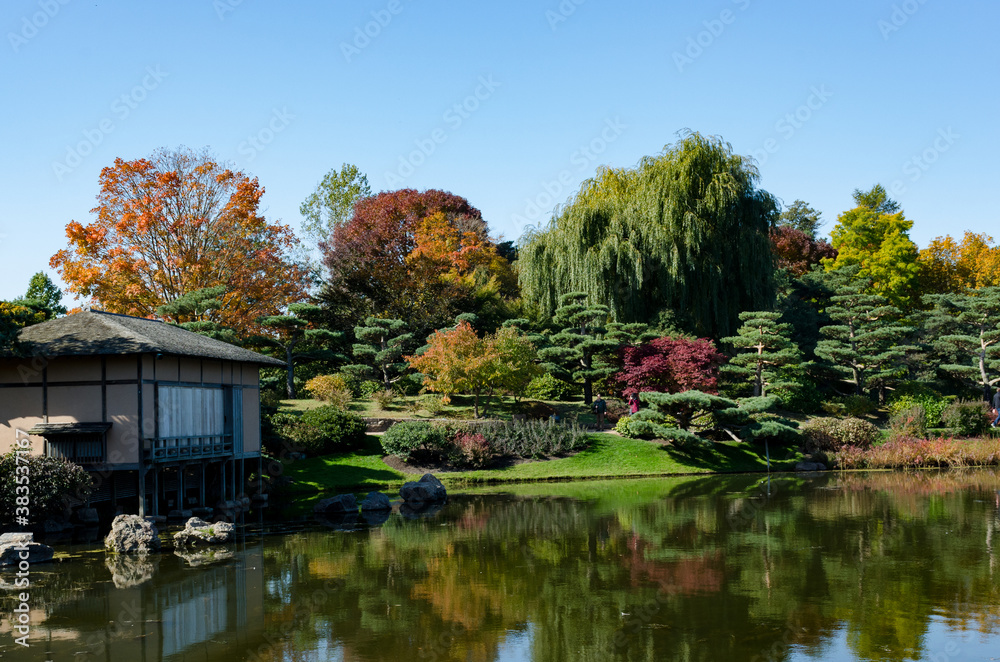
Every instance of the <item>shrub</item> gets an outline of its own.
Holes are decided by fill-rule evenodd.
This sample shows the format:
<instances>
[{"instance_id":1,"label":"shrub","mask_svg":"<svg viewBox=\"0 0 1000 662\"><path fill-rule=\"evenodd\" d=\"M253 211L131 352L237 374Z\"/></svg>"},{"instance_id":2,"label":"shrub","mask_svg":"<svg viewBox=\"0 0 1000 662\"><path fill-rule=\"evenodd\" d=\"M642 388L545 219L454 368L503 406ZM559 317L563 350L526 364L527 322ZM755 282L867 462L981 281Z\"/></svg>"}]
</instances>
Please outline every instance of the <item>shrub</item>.
<instances>
[{"instance_id":1,"label":"shrub","mask_svg":"<svg viewBox=\"0 0 1000 662\"><path fill-rule=\"evenodd\" d=\"M525 415L527 419L541 420L545 420L555 414L557 410L551 405L535 400L524 400L517 404L515 408L516 413Z\"/></svg>"},{"instance_id":2,"label":"shrub","mask_svg":"<svg viewBox=\"0 0 1000 662\"><path fill-rule=\"evenodd\" d=\"M893 437L913 437L922 438L926 436L927 432L927 414L923 406L916 404L904 409L899 409L891 416L889 424Z\"/></svg>"},{"instance_id":3,"label":"shrub","mask_svg":"<svg viewBox=\"0 0 1000 662\"><path fill-rule=\"evenodd\" d=\"M972 437L984 434L989 428L991 419L986 403L981 401L958 400L948 405L941 415L942 421L947 427L954 429L959 436Z\"/></svg>"},{"instance_id":4,"label":"shrub","mask_svg":"<svg viewBox=\"0 0 1000 662\"><path fill-rule=\"evenodd\" d=\"M384 451L388 454L397 456L404 461L409 461L414 454L435 459L442 457L450 449L446 428L428 422L410 421L404 421L389 428L381 437L381 443Z\"/></svg>"},{"instance_id":5,"label":"shrub","mask_svg":"<svg viewBox=\"0 0 1000 662\"><path fill-rule=\"evenodd\" d=\"M846 416L856 418L870 414L875 410L876 406L874 402L868 397L861 395L849 395L842 399Z\"/></svg>"},{"instance_id":6,"label":"shrub","mask_svg":"<svg viewBox=\"0 0 1000 662\"><path fill-rule=\"evenodd\" d=\"M622 400L609 398L606 402L606 419L610 422L617 422L621 417L626 416L630 413L628 403Z\"/></svg>"},{"instance_id":7,"label":"shrub","mask_svg":"<svg viewBox=\"0 0 1000 662\"><path fill-rule=\"evenodd\" d=\"M352 393L345 378L341 374L333 375L319 375L307 381L305 386L315 399L328 403L340 409L346 409L352 398Z\"/></svg>"},{"instance_id":8,"label":"shrub","mask_svg":"<svg viewBox=\"0 0 1000 662\"><path fill-rule=\"evenodd\" d=\"M520 424L506 423L487 424L477 427L477 431L481 433L496 456L507 456L519 458L539 458L568 452L580 449L587 445L587 432L578 425L558 423L550 420L528 421Z\"/></svg>"},{"instance_id":9,"label":"shrub","mask_svg":"<svg viewBox=\"0 0 1000 662\"><path fill-rule=\"evenodd\" d=\"M951 398L944 398L935 392L898 393L891 399L888 408L890 415L894 416L905 410L918 406L924 410L925 418L925 427L930 428L939 427L941 423L941 415L950 403Z\"/></svg>"},{"instance_id":10,"label":"shrub","mask_svg":"<svg viewBox=\"0 0 1000 662\"><path fill-rule=\"evenodd\" d=\"M454 450L452 457L454 462L476 469L481 468L494 459L494 451L482 433L462 430L457 430L451 439Z\"/></svg>"},{"instance_id":11,"label":"shrub","mask_svg":"<svg viewBox=\"0 0 1000 662\"><path fill-rule=\"evenodd\" d=\"M813 381L805 378L788 379L768 390L768 394L778 397L781 403L781 407L789 411L810 414L819 411L825 400L822 393Z\"/></svg>"},{"instance_id":12,"label":"shrub","mask_svg":"<svg viewBox=\"0 0 1000 662\"><path fill-rule=\"evenodd\" d=\"M358 416L327 405L306 411L299 416L286 421L283 427L286 434L301 451L314 455L323 455L338 452L347 452L360 449L364 446L366 431L366 423Z\"/></svg>"},{"instance_id":13,"label":"shrub","mask_svg":"<svg viewBox=\"0 0 1000 662\"><path fill-rule=\"evenodd\" d=\"M397 400L397 393L390 389L385 389L383 390L379 390L372 394L371 399L381 410L386 410Z\"/></svg>"},{"instance_id":14,"label":"shrub","mask_svg":"<svg viewBox=\"0 0 1000 662\"><path fill-rule=\"evenodd\" d=\"M634 423L630 415L624 415L619 418L614 428L617 433L623 437L632 438L639 438L642 436L642 432Z\"/></svg>"},{"instance_id":15,"label":"shrub","mask_svg":"<svg viewBox=\"0 0 1000 662\"><path fill-rule=\"evenodd\" d=\"M837 451L844 446L853 446L863 449L870 447L881 439L881 435L877 427L870 423L856 418L839 419L835 418L818 418L807 422L802 427L802 432L805 438L805 445L809 451Z\"/></svg>"},{"instance_id":16,"label":"shrub","mask_svg":"<svg viewBox=\"0 0 1000 662\"><path fill-rule=\"evenodd\" d=\"M360 383L358 387L359 396L365 399L372 399L373 395L383 389L382 383L374 380L367 380Z\"/></svg>"},{"instance_id":17,"label":"shrub","mask_svg":"<svg viewBox=\"0 0 1000 662\"><path fill-rule=\"evenodd\" d=\"M422 409L426 411L433 416L440 416L445 410L446 402L444 397L442 396L430 394L426 394L419 397L416 401Z\"/></svg>"},{"instance_id":18,"label":"shrub","mask_svg":"<svg viewBox=\"0 0 1000 662\"><path fill-rule=\"evenodd\" d=\"M71 508L85 502L93 486L92 479L82 467L66 460L38 455L17 456L13 450L0 457L0 524L12 524L18 508L30 507L30 520L34 523L40 523L47 519L60 519L68 516ZM26 497L16 493L18 475L30 477L30 504L25 505Z\"/></svg>"},{"instance_id":19,"label":"shrub","mask_svg":"<svg viewBox=\"0 0 1000 662\"><path fill-rule=\"evenodd\" d=\"M580 394L579 386L558 379L550 373L544 373L543 375L533 378L524 389L524 396L533 399L554 401L568 400Z\"/></svg>"},{"instance_id":20,"label":"shrub","mask_svg":"<svg viewBox=\"0 0 1000 662\"><path fill-rule=\"evenodd\" d=\"M943 467L994 466L1000 464L1000 439L983 439L971 440L940 439L924 440L901 437L890 441L883 445L866 450L850 446L845 447L838 452L835 458L838 466L843 469L892 469L922 467Z\"/></svg>"}]
</instances>

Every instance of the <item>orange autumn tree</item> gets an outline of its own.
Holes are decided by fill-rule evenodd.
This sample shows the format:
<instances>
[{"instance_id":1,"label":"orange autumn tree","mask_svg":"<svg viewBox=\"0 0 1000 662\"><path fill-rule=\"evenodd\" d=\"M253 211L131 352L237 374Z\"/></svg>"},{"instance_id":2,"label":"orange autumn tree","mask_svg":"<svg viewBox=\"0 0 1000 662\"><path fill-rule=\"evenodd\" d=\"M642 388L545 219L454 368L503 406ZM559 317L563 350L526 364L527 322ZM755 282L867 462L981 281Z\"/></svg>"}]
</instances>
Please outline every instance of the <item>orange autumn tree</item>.
<instances>
[{"instance_id":1,"label":"orange autumn tree","mask_svg":"<svg viewBox=\"0 0 1000 662\"><path fill-rule=\"evenodd\" d=\"M50 261L76 295L89 298L92 304L108 311L144 317L155 317L157 308L204 288L224 286L221 303L210 320L243 333L258 331L258 317L278 314L286 304L305 298L307 272L291 255L298 242L289 227L268 222L257 210L264 191L257 180L216 161L206 150L195 152L182 148L174 151L161 150L149 158L127 161L120 158L101 171L96 220L86 225L73 221L65 227L70 246L56 253Z\"/></svg>"},{"instance_id":2,"label":"orange autumn tree","mask_svg":"<svg viewBox=\"0 0 1000 662\"><path fill-rule=\"evenodd\" d=\"M966 290L1000 285L1000 247L993 246L993 240L991 236L966 231L960 243L955 241L951 236L938 237L933 240L928 247L919 251L918 260L920 267L920 291L927 294L959 293Z\"/></svg>"},{"instance_id":3,"label":"orange autumn tree","mask_svg":"<svg viewBox=\"0 0 1000 662\"><path fill-rule=\"evenodd\" d=\"M421 355L404 357L411 367L424 375L424 384L430 390L447 395L465 393L473 394L475 418L480 416L480 397L489 397L498 392L517 392L523 389L533 377L541 373L541 368L535 363L537 355L533 344L514 327L504 327L481 338L467 321L461 321L455 328L436 332L430 337L426 351Z\"/></svg>"}]
</instances>

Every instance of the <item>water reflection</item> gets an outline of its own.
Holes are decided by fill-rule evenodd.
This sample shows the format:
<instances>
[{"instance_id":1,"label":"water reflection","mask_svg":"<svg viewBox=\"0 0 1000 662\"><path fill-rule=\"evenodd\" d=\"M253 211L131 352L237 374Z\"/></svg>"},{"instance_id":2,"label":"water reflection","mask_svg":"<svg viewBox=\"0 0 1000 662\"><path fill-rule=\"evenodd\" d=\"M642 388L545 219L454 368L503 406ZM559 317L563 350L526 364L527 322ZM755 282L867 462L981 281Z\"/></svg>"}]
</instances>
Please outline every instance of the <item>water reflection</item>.
<instances>
[{"instance_id":1,"label":"water reflection","mask_svg":"<svg viewBox=\"0 0 1000 662\"><path fill-rule=\"evenodd\" d=\"M188 559L166 554L127 566L105 560L103 553L87 553L33 576L33 637L28 656L11 646L9 622L0 623L0 652L15 659L255 660L379 660L409 658L445 660L989 660L1000 647L1000 588L997 564L1000 527L1000 476L994 471L940 473L752 477L748 476L569 483L483 490L455 496L440 511L312 525L279 535L252 538L213 557ZM14 608L8 595L1 597L6 614Z\"/></svg>"}]
</instances>

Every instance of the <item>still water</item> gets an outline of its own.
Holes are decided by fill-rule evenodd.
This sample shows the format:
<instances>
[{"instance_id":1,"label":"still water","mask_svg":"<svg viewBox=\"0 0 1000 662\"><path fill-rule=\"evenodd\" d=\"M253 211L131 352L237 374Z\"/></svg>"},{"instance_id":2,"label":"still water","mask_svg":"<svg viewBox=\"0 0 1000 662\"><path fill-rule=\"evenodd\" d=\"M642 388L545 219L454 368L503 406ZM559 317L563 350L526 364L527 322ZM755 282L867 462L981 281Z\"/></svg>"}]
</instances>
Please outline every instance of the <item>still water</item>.
<instances>
[{"instance_id":1,"label":"still water","mask_svg":"<svg viewBox=\"0 0 1000 662\"><path fill-rule=\"evenodd\" d=\"M0 591L0 661L179 661L473 660L477 661L732 660L1000 660L1000 473L985 471L951 472L747 476L560 483L457 492L439 512L391 514L386 521L294 522L287 514L275 523L247 527L239 543L208 555L159 554L144 560L110 558L94 546L60 546L60 563L31 568L29 648L15 646L9 618L17 605L14 591Z\"/></svg>"}]
</instances>

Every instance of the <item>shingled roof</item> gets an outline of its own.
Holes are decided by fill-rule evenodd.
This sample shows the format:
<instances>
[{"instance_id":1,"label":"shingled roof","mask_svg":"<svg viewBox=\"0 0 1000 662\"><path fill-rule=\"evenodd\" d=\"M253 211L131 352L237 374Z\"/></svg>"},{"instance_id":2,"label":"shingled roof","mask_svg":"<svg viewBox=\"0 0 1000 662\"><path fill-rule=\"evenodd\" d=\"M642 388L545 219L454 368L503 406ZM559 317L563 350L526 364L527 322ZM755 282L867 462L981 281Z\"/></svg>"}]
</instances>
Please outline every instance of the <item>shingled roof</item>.
<instances>
[{"instance_id":1,"label":"shingled roof","mask_svg":"<svg viewBox=\"0 0 1000 662\"><path fill-rule=\"evenodd\" d=\"M51 357L68 356L116 355L151 353L239 361L263 365L284 366L284 362L231 344L209 338L160 321L97 311L85 311L26 327L18 333L19 341L27 344L29 352Z\"/></svg>"}]
</instances>

